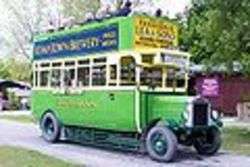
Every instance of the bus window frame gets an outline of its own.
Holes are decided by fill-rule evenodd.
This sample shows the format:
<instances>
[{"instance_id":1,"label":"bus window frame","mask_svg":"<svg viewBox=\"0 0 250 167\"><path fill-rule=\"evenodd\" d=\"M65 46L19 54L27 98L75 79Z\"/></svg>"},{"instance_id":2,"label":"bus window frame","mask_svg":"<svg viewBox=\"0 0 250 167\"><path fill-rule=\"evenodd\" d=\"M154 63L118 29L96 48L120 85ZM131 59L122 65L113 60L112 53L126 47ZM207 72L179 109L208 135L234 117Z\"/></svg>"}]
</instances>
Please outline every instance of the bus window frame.
<instances>
[{"instance_id":1,"label":"bus window frame","mask_svg":"<svg viewBox=\"0 0 250 167\"><path fill-rule=\"evenodd\" d=\"M117 83L118 79L118 71L119 73L118 68L119 64L115 64L113 63L111 64L107 64L107 74L108 72L107 77L107 86L111 87L114 86L118 86L118 81ZM111 68L112 68L115 67L114 71L115 73L115 77L113 78L111 78Z\"/></svg>"},{"instance_id":2,"label":"bus window frame","mask_svg":"<svg viewBox=\"0 0 250 167\"><path fill-rule=\"evenodd\" d=\"M105 63L100 63L96 64L93 64L91 67L91 78L90 76L91 80L91 84L92 82L91 87L103 87L107 86L108 81L107 74L107 64ZM105 83L101 85L96 85L92 84L94 83L93 73L93 69L96 68L101 68L99 67L104 67L105 72L104 76L105 80Z\"/></svg>"},{"instance_id":3,"label":"bus window frame","mask_svg":"<svg viewBox=\"0 0 250 167\"><path fill-rule=\"evenodd\" d=\"M63 72L64 69L62 68L51 68L51 75L50 80L51 84L50 88L55 89L60 89L64 86L63 83L64 82L63 79L64 79ZM53 70L59 70L60 72L60 80L59 78L60 82L60 85L58 86L53 86L52 83L52 78Z\"/></svg>"},{"instance_id":4,"label":"bus window frame","mask_svg":"<svg viewBox=\"0 0 250 167\"><path fill-rule=\"evenodd\" d=\"M77 79L76 74L76 70L75 66L73 67L67 67L63 69L62 69L61 73L64 73L62 74L63 76L63 87L66 88L76 88L77 86L77 82L76 84ZM71 81L71 85L67 85L67 83L65 83L66 75L65 76L67 70L68 72L71 71L72 69L74 73L74 77L75 78L71 79L70 83Z\"/></svg>"},{"instance_id":5,"label":"bus window frame","mask_svg":"<svg viewBox=\"0 0 250 167\"><path fill-rule=\"evenodd\" d=\"M164 87L169 90L174 91L176 91L176 80L175 82L176 78L175 80L176 71L176 67L170 66L171 67L167 67L166 70L166 74L165 83ZM168 86L167 83L168 78L169 80L169 72L168 74L169 70L173 70L174 72L173 77L172 86Z\"/></svg>"},{"instance_id":6,"label":"bus window frame","mask_svg":"<svg viewBox=\"0 0 250 167\"><path fill-rule=\"evenodd\" d=\"M166 71L164 82L165 82L163 86L167 91L176 92L183 92L187 91L188 85L188 68L190 61L190 55L184 54L180 52L181 53L174 53L162 52L163 51L159 52L159 58L162 62L161 53L168 54L175 56L181 57L185 59L186 59L187 63L185 66L181 67L180 65L172 63L163 62L163 63L168 64L168 68L167 66ZM185 71L184 78L185 82L183 87L177 87L176 72L176 70L181 70L179 69L184 68L183 70ZM175 70L174 79L173 87L167 87L167 83L166 82L168 78L168 69L173 69Z\"/></svg>"},{"instance_id":7,"label":"bus window frame","mask_svg":"<svg viewBox=\"0 0 250 167\"><path fill-rule=\"evenodd\" d=\"M117 76L119 81L118 85L121 87L134 87L138 85L139 84L141 83L138 83L138 72L139 72L137 68L137 63L138 65L136 57L132 54L126 54L128 55L124 55L120 56L119 61L119 66L118 70L119 76ZM134 60L135 63L134 72L135 70L134 74L135 80L133 84L131 81L131 84L122 83L122 70L121 72L122 68L121 69L122 65L122 62L121 64L122 58L126 58L127 57L132 57Z\"/></svg>"},{"instance_id":8,"label":"bus window frame","mask_svg":"<svg viewBox=\"0 0 250 167\"><path fill-rule=\"evenodd\" d=\"M62 70L61 74L60 83L60 87L57 87L57 89L64 89L64 84L63 77L65 69L75 68L76 89L80 91L89 90L123 90L139 88L139 89L144 91L148 91L148 86L141 86L140 77L141 69L140 64L142 61L141 54L155 54L154 62L153 67L156 63L156 65L161 65L160 57L160 53L165 52L161 50L159 51L155 52L149 51L151 52L145 51L142 52L138 51L133 51L113 52L102 54L90 55L85 57L81 56L76 57L72 58L51 60L37 61L33 62L33 84L34 88L39 89L52 89L51 84L47 87L42 87L39 85L35 85L37 78L37 83L40 83L40 71L45 69L49 69L51 74L53 69L57 69ZM135 62L135 83L132 85L126 85L121 84L121 59L128 56L133 58ZM169 67L172 64L163 63L162 77L163 81L162 83L162 87L157 87L151 91L162 92L184 92L187 90L187 86L188 70L185 71L185 88L179 88L169 87L165 87L164 78L167 78L166 74L168 65ZM92 85L93 76L92 75L92 68L96 66L100 66L101 65L106 65L106 84L99 86ZM82 67L88 67L90 75L89 78L89 86L82 86L78 85L78 68ZM111 80L110 75L110 65L116 65L116 72L117 76L116 80ZM106 62L100 62L94 63L94 59L101 59L106 57ZM42 68L40 66L41 63L50 63L50 67ZM74 65L65 67L65 62L71 62L74 61ZM53 64L55 64L60 62L60 66L53 67ZM89 63L79 64L80 61L87 61ZM167 54L171 54L172 51L169 51L169 53L166 51ZM37 72L38 76L35 76L35 72ZM51 75L49 80L51 83ZM180 51L180 56L182 56L181 53Z\"/></svg>"},{"instance_id":9,"label":"bus window frame","mask_svg":"<svg viewBox=\"0 0 250 167\"><path fill-rule=\"evenodd\" d=\"M188 87L188 68L190 59L190 55L187 53L176 51L166 50L162 50L154 51L148 50L150 51L144 51L140 52L140 57L143 55L147 55L154 54L157 56L154 56L154 62L152 65L152 67L157 66L157 63L161 63L159 65L163 64L162 71L162 87L157 87L152 91L159 92L186 92ZM187 62L186 66L184 67L183 68L185 68L185 83L183 87L178 87L174 86L172 87L168 87L166 86L167 74L169 68L175 68L179 66L178 65L178 64L163 62L161 57L161 53L174 55L175 56L179 56L184 58ZM149 91L148 86L142 86L141 83L141 72L139 75L139 81L140 89L142 90ZM139 62L142 64L142 68L144 65L150 65L151 64L143 63L142 58ZM180 67L178 68L182 68L182 67Z\"/></svg>"},{"instance_id":10,"label":"bus window frame","mask_svg":"<svg viewBox=\"0 0 250 167\"><path fill-rule=\"evenodd\" d=\"M51 81L50 83L51 79L50 80L51 76L51 71L47 69L43 69L39 71L40 75L39 73L40 78L40 82L38 83L40 87L45 88L50 88ZM48 76L47 76L48 78L47 81L48 79L47 84L46 86L42 86L42 73L44 72L48 72Z\"/></svg>"},{"instance_id":11,"label":"bus window frame","mask_svg":"<svg viewBox=\"0 0 250 167\"><path fill-rule=\"evenodd\" d=\"M87 57L88 58L81 58L76 60L76 73L75 71L76 75L76 88L81 89L85 89L90 87L91 85L91 71L92 59ZM79 75L78 77L79 72L79 68L80 69L83 68L88 68L89 70L89 72L88 85L85 85L81 84L80 86ZM80 63L80 62L84 62L85 63Z\"/></svg>"},{"instance_id":12,"label":"bus window frame","mask_svg":"<svg viewBox=\"0 0 250 167\"><path fill-rule=\"evenodd\" d=\"M147 71L151 69L155 70L154 72L156 71L161 73L161 79L160 86L158 85L153 89L157 88L159 89L163 88L163 75L164 77L163 73L164 71L163 69L165 68L153 67L141 67L140 70L140 87L146 87L144 88L149 87L151 86L145 81L144 82L146 83L142 84L142 76L143 72ZM149 73L147 72L146 74L146 80L150 78L147 76ZM152 70L151 73L153 73ZM156 77L152 78L155 79L155 78Z\"/></svg>"},{"instance_id":13,"label":"bus window frame","mask_svg":"<svg viewBox=\"0 0 250 167\"><path fill-rule=\"evenodd\" d=\"M80 67L89 67L89 75L90 73L89 80L89 86L85 87L83 87L84 89L97 88L102 88L106 86L107 86L107 62L108 58L107 56L103 56L99 55L101 56L95 56L87 58L85 59L89 59L89 65L83 65ZM105 66L106 70L105 79L106 80L105 85L93 85L93 68L98 67L100 66ZM96 60L101 60L99 59L103 59L106 61L102 62L104 61L98 62L93 62ZM78 83L78 78L77 81Z\"/></svg>"},{"instance_id":14,"label":"bus window frame","mask_svg":"<svg viewBox=\"0 0 250 167\"><path fill-rule=\"evenodd\" d=\"M42 61L44 62L35 63L34 66L35 69L34 72L37 72L37 86L36 87L44 89L46 89L50 88L51 81L50 77L51 79L51 63L48 61ZM47 72L45 71L49 72L48 81L47 86L41 86L41 73L43 72ZM34 82L36 79L36 78L34 78ZM35 74L34 75L35 77Z\"/></svg>"}]
</instances>

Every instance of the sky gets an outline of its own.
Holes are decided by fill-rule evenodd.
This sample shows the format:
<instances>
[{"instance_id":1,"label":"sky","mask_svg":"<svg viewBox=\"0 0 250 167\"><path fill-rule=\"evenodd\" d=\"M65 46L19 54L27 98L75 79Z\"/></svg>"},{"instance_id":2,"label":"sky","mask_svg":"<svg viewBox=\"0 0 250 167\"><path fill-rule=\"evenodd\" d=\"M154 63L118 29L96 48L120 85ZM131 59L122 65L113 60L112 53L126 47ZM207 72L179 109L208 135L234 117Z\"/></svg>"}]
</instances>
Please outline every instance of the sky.
<instances>
[{"instance_id":1,"label":"sky","mask_svg":"<svg viewBox=\"0 0 250 167\"><path fill-rule=\"evenodd\" d=\"M163 12L164 10L164 14L168 13L169 17L172 18L178 13L183 12L185 8L190 6L191 0L140 0L145 3L144 4L140 9L137 10L148 12L154 12L156 8L157 9L160 8ZM104 5L106 4L110 4L114 2L116 0L101 0ZM154 5L151 4L150 1L154 3ZM130 0L132 1L134 0Z\"/></svg>"},{"instance_id":2,"label":"sky","mask_svg":"<svg viewBox=\"0 0 250 167\"><path fill-rule=\"evenodd\" d=\"M186 7L189 7L190 5L191 0L155 0L157 3L156 7L161 9L164 10L164 9L168 11L170 17L174 17L176 14L184 11Z\"/></svg>"}]
</instances>

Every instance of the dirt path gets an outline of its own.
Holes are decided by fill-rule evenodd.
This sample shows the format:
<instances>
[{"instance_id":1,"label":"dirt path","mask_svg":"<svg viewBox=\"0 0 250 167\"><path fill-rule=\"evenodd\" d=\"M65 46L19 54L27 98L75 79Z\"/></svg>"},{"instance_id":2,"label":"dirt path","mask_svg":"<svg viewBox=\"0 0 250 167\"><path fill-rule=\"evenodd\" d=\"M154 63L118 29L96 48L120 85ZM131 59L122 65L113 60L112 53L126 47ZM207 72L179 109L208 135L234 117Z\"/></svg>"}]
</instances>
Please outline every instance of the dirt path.
<instances>
[{"instance_id":1,"label":"dirt path","mask_svg":"<svg viewBox=\"0 0 250 167\"><path fill-rule=\"evenodd\" d=\"M189 149L183 148L179 150L175 162L167 164L165 163L158 163L153 161L147 156L138 154L128 153L116 152L89 147L70 144L65 143L53 144L49 144L44 141L40 136L40 132L37 126L30 124L24 124L2 120L0 120L0 145L6 145L19 146L42 152L43 153L68 161L79 164L83 164L90 167L118 167L141 167L139 166L148 167L184 167L188 166L197 167L223 167L221 166L230 167L248 167L250 163L250 157L228 154L230 153L221 152L215 156L211 157L203 157L198 155L193 151Z\"/></svg>"}]
</instances>

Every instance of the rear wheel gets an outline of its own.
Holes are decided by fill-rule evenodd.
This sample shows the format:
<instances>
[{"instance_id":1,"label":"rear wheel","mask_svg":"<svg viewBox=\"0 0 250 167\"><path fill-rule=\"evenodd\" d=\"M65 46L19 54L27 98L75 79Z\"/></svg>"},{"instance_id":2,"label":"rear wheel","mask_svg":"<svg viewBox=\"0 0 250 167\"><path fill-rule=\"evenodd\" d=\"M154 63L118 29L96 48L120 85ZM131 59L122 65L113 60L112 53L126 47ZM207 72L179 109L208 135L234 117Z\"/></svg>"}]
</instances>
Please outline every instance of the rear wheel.
<instances>
[{"instance_id":1,"label":"rear wheel","mask_svg":"<svg viewBox=\"0 0 250 167\"><path fill-rule=\"evenodd\" d=\"M41 121L41 125L42 135L45 140L49 142L53 142L51 143L58 141L60 136L60 126L58 121L54 115L55 114L50 113L46 113L43 117Z\"/></svg>"},{"instance_id":2,"label":"rear wheel","mask_svg":"<svg viewBox=\"0 0 250 167\"><path fill-rule=\"evenodd\" d=\"M194 143L193 143L195 148L199 154L206 155L212 155L216 153L219 149L221 145L222 141L221 138L221 134L218 128L211 128L207 130L202 132L201 133L199 136L194 139Z\"/></svg>"},{"instance_id":3,"label":"rear wheel","mask_svg":"<svg viewBox=\"0 0 250 167\"><path fill-rule=\"evenodd\" d=\"M146 147L147 151L152 159L159 161L168 162L172 160L176 152L177 146L177 140L175 134L170 130L166 127L162 126L155 126L157 127L153 127L149 132L146 139Z\"/></svg>"}]
</instances>

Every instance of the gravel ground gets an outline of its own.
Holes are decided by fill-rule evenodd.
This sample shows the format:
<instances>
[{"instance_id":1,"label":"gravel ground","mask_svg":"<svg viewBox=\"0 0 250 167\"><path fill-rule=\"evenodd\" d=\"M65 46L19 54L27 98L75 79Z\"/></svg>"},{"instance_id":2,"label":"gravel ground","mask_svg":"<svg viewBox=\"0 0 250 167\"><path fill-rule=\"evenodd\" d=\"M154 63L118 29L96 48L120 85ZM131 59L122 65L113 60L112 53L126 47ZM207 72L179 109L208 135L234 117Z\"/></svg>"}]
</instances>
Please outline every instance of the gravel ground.
<instances>
[{"instance_id":1,"label":"gravel ground","mask_svg":"<svg viewBox=\"0 0 250 167\"><path fill-rule=\"evenodd\" d=\"M160 163L152 161L148 156L139 154L131 153L126 153L115 151L110 151L96 148L77 145L72 144L68 143L48 144L40 137L41 135L39 129L36 125L30 124L23 124L4 120L0 120L0 145L5 145L18 146L34 150L74 163L78 164L82 164L89 167L101 167L105 166L110 167L141 167L139 166L148 167L184 167L188 166L197 167L241 167L249 167L250 161L250 157L244 156L235 155L228 153L222 151L216 155L212 157L203 157L196 154L192 149L184 148L183 147L178 150L177 156L174 162L166 164L167 163Z\"/></svg>"}]
</instances>

